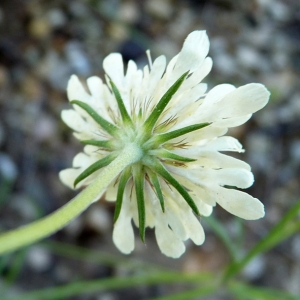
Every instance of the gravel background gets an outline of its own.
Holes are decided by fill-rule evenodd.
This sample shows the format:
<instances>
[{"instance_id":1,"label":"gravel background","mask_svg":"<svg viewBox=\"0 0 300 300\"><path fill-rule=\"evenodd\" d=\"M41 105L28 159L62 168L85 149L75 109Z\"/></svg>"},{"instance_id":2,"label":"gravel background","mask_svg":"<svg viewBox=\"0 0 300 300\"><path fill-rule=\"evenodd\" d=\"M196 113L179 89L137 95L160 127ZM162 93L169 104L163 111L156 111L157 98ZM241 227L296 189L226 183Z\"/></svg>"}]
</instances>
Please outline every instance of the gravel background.
<instances>
[{"instance_id":1,"label":"gravel background","mask_svg":"<svg viewBox=\"0 0 300 300\"><path fill-rule=\"evenodd\" d=\"M158 0L139 1L97 0L56 0L50 1L0 0L0 230L8 230L30 222L59 208L76 194L60 183L57 174L60 170L70 166L74 155L82 148L59 118L61 110L68 107L65 91L68 79L73 72L84 78L93 75L103 76L102 63L104 57L111 52L122 52L125 62L133 58L141 68L146 62L145 50L151 49L153 58L163 53L169 58L178 53L187 34L195 29L206 29L211 41L210 55L214 62L213 70L206 80L210 87L220 83L232 83L238 86L252 82L260 82L266 85L272 94L269 104L246 124L229 132L242 142L247 151L239 157L251 164L257 182L247 191L266 205L266 218L255 222L242 222L218 208L213 212L233 238L237 238L243 227L241 252L248 250L270 230L299 198L300 150L300 0L253 0L245 1L223 0L202 1ZM169 259L159 253L152 231L147 230L147 243L146 248L137 237L136 248L129 261L116 250L111 239L113 206L100 200L63 230L54 235L50 240L81 246L110 254L132 266L127 268L121 261L117 266L107 259L101 264L90 263L57 254L49 245L39 244L0 259L0 289L8 288L9 293L13 295L32 290L64 284L77 280L122 276L143 272L142 267L133 265L133 259L139 259L168 268L193 272L213 271L218 275L229 260L228 252L203 219L207 237L203 246L197 247L188 242L186 253L178 260ZM276 247L266 255L259 256L251 262L240 277L255 285L281 289L300 294L300 235L298 234ZM72 299L147 299L182 288L157 286L100 293L89 296L73 297ZM208 299L228 299L220 295Z\"/></svg>"}]
</instances>

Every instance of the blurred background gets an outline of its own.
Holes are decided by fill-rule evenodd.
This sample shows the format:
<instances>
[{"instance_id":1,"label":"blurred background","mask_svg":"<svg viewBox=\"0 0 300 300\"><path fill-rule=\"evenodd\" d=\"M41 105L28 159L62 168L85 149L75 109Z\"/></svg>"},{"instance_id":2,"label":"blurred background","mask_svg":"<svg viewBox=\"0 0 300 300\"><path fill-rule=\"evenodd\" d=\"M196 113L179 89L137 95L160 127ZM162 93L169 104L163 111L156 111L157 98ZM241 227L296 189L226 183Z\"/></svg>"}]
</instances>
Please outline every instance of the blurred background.
<instances>
[{"instance_id":1,"label":"blurred background","mask_svg":"<svg viewBox=\"0 0 300 300\"><path fill-rule=\"evenodd\" d=\"M272 94L268 106L254 115L248 123L229 132L244 144L246 152L238 157L251 164L256 182L247 192L261 200L266 208L266 218L253 222L243 222L217 207L213 214L237 244L241 256L266 235L300 197L300 7L300 0L253 0L245 1L223 0L139 0L124 1L118 0L0 0L0 230L5 231L28 223L57 209L74 197L75 193L62 185L58 178L58 171L71 166L73 157L83 148L60 118L61 110L69 107L65 91L70 75L76 73L82 80L92 75L103 76L102 61L110 52L120 52L126 61L135 60L141 68L147 63L145 51L150 48L153 58L164 53L169 59L179 52L186 36L193 30L207 30L211 44L209 55L214 59L213 70L205 80L210 88L219 83L231 83L237 86L252 82L264 83ZM222 241L204 218L201 222L205 228L206 242L199 248L188 241L186 253L178 260L169 259L159 252L152 230L146 231L146 245L142 244L137 234L135 251L129 256L121 255L112 243L112 217L114 207L103 199L96 203L64 229L45 241L14 253L0 258L0 289L13 295L81 280L124 276L146 272L151 268L189 272L213 272L218 276L230 259L230 254ZM254 285L280 289L300 294L300 234L288 239L264 255L256 257L243 271L240 278ZM183 287L157 285L102 292L70 298L111 300L128 299L148 299L173 292ZM221 296L204 299L230 299Z\"/></svg>"}]
</instances>

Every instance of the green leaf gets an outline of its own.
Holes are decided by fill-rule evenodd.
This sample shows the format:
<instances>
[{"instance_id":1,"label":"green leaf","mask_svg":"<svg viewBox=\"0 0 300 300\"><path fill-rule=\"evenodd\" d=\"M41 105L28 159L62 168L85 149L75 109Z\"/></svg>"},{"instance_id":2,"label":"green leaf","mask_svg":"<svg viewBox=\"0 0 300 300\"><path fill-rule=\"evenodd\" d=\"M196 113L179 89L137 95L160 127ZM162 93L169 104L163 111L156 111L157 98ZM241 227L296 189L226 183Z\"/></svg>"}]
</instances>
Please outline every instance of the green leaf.
<instances>
[{"instance_id":1,"label":"green leaf","mask_svg":"<svg viewBox=\"0 0 300 300\"><path fill-rule=\"evenodd\" d=\"M81 181L86 178L93 173L104 167L108 165L117 157L118 153L119 152L114 152L110 154L99 160L91 165L86 169L75 179L74 183L74 187Z\"/></svg>"},{"instance_id":2,"label":"green leaf","mask_svg":"<svg viewBox=\"0 0 300 300\"><path fill-rule=\"evenodd\" d=\"M170 101L174 94L176 93L188 74L190 72L188 71L182 75L168 90L162 97L157 104L150 115L145 122L143 126L144 128L147 132L151 132L155 125L158 119L163 112L165 108Z\"/></svg>"},{"instance_id":3,"label":"green leaf","mask_svg":"<svg viewBox=\"0 0 300 300\"><path fill-rule=\"evenodd\" d=\"M164 198L162 192L158 177L157 176L156 174L149 170L147 172L149 176L150 180L154 187L156 191L156 193L161 205L162 211L165 212L164 202Z\"/></svg>"},{"instance_id":4,"label":"green leaf","mask_svg":"<svg viewBox=\"0 0 300 300\"><path fill-rule=\"evenodd\" d=\"M111 135L115 137L119 136L117 134L119 130L119 128L107 121L103 118L92 108L87 104L81 101L77 100L72 100L74 101L69 102L74 105L77 105L87 112L101 127Z\"/></svg>"},{"instance_id":5,"label":"green leaf","mask_svg":"<svg viewBox=\"0 0 300 300\"><path fill-rule=\"evenodd\" d=\"M31 292L23 293L20 295L15 295L7 298L11 300L42 300L70 299L80 295L85 295L102 291L109 290L126 289L141 286L157 285L175 283L191 283L199 285L208 286L213 281L214 277L210 274L197 274L162 272L153 272L149 274L141 274L134 276L105 278L93 280L72 282L67 284L38 290ZM182 299L188 299L187 297Z\"/></svg>"},{"instance_id":6,"label":"green leaf","mask_svg":"<svg viewBox=\"0 0 300 300\"><path fill-rule=\"evenodd\" d=\"M256 256L262 253L267 251L286 239L300 230L300 221L292 219L296 217L300 210L300 201L298 201L273 228L266 237L265 237L258 243L248 252L244 258L237 262L230 265L223 276L223 280L227 280L238 273Z\"/></svg>"},{"instance_id":7,"label":"green leaf","mask_svg":"<svg viewBox=\"0 0 300 300\"><path fill-rule=\"evenodd\" d=\"M113 149L112 145L112 141L110 140L81 140L80 142L85 145L90 145L111 150Z\"/></svg>"},{"instance_id":8,"label":"green leaf","mask_svg":"<svg viewBox=\"0 0 300 300\"><path fill-rule=\"evenodd\" d=\"M143 148L146 150L150 149L154 147L155 148L159 145L160 145L170 140L186 134L203 128L211 124L212 123L199 123L201 124L196 124L185 127L169 132L161 134L155 136L147 142L145 144Z\"/></svg>"},{"instance_id":9,"label":"green leaf","mask_svg":"<svg viewBox=\"0 0 300 300\"><path fill-rule=\"evenodd\" d=\"M238 252L236 246L231 239L228 233L228 229L227 231L222 224L215 218L211 215L212 216L206 217L204 219L205 221L214 232L215 232L226 247L233 261L236 261L238 257Z\"/></svg>"},{"instance_id":10,"label":"green leaf","mask_svg":"<svg viewBox=\"0 0 300 300\"><path fill-rule=\"evenodd\" d=\"M127 167L122 173L118 186L118 189L116 203L114 214L114 223L116 222L120 214L121 209L123 200L123 196L125 189L127 183L131 176L131 167Z\"/></svg>"},{"instance_id":11,"label":"green leaf","mask_svg":"<svg viewBox=\"0 0 300 300\"><path fill-rule=\"evenodd\" d=\"M21 250L14 253L12 257L10 256L6 256L7 260L8 264L6 266L6 271L1 274L3 279L4 279L3 284L5 281L5 285L3 285L2 290L2 292L4 287L8 289L9 289L11 285L15 283L24 267L24 263L25 263L28 252L28 248L25 248Z\"/></svg>"},{"instance_id":12,"label":"green leaf","mask_svg":"<svg viewBox=\"0 0 300 300\"><path fill-rule=\"evenodd\" d=\"M123 122L129 124L132 126L133 126L132 120L131 119L128 113L124 104L124 102L117 87L116 86L113 82L113 81L110 80L111 87L116 99L120 112Z\"/></svg>"},{"instance_id":13,"label":"green leaf","mask_svg":"<svg viewBox=\"0 0 300 300\"><path fill-rule=\"evenodd\" d=\"M169 151L165 149L161 148L162 149L151 150L148 152L149 154L163 159L172 160L183 162L192 162L197 160L195 159L194 159L178 155Z\"/></svg>"},{"instance_id":14,"label":"green leaf","mask_svg":"<svg viewBox=\"0 0 300 300\"><path fill-rule=\"evenodd\" d=\"M150 300L181 300L186 299L184 300L191 299L202 299L203 296L207 299L215 299L213 298L207 298L204 296L209 296L215 294L216 294L216 290L217 288L214 284L209 284L207 285L191 289L181 292L176 292L166 296L157 297L149 299Z\"/></svg>"},{"instance_id":15,"label":"green leaf","mask_svg":"<svg viewBox=\"0 0 300 300\"><path fill-rule=\"evenodd\" d=\"M200 216L200 214L196 205L194 201L184 187L170 174L160 162L155 159L149 159L147 160L149 161L145 160L145 164L153 171L157 173L166 180L178 191L188 204L194 212L195 214Z\"/></svg>"},{"instance_id":16,"label":"green leaf","mask_svg":"<svg viewBox=\"0 0 300 300\"><path fill-rule=\"evenodd\" d=\"M139 232L141 240L145 243L145 230L146 216L145 211L144 190L144 175L142 171L142 167L139 165L135 165L132 167L133 171L133 175L136 193L137 203L138 212L139 224Z\"/></svg>"},{"instance_id":17,"label":"green leaf","mask_svg":"<svg viewBox=\"0 0 300 300\"><path fill-rule=\"evenodd\" d=\"M53 253L62 257L66 257L69 259L73 259L78 261L82 261L94 265L114 267L118 267L131 272L142 269L146 270L149 272L163 272L172 271L172 267L164 267L157 263L147 262L141 259L139 259L129 256L125 256L120 253L116 254L99 250L100 249L95 250L62 242L58 242L53 240L48 240L40 244L50 250Z\"/></svg>"},{"instance_id":18,"label":"green leaf","mask_svg":"<svg viewBox=\"0 0 300 300\"><path fill-rule=\"evenodd\" d=\"M291 294L285 291L277 289L273 289L264 287L259 287L247 285L243 283L237 282L231 282L228 286L228 290L235 296L239 299L248 300L254 300L252 299L259 300L299 300L299 295Z\"/></svg>"}]
</instances>

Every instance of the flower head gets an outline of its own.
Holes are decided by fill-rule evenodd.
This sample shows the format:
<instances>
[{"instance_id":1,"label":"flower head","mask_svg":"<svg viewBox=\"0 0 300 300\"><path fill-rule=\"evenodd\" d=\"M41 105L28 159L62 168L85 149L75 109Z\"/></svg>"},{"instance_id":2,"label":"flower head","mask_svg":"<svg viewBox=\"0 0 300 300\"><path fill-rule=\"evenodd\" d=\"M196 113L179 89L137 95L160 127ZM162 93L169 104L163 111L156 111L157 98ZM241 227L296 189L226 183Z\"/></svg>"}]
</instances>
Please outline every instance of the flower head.
<instances>
[{"instance_id":1,"label":"flower head","mask_svg":"<svg viewBox=\"0 0 300 300\"><path fill-rule=\"evenodd\" d=\"M253 184L253 176L248 164L235 158L225 155L223 151L243 152L242 146L235 138L225 135L228 129L245 123L253 113L265 106L270 94L263 85L254 83L237 88L229 84L221 84L207 92L207 85L201 82L211 69L213 61L208 57L209 41L205 31L194 31L188 35L180 52L167 65L165 56L159 57L139 71L134 61L129 61L125 75L122 57L117 53L110 54L104 59L103 66L106 76L106 84L98 77L87 78L88 93L75 75L70 78L68 89L68 97L74 109L62 111L62 120L75 131L74 135L85 145L84 151L74 157L73 168L60 171L60 179L71 188L89 185L122 151L129 144L133 144L141 150L142 155L139 161L126 167L107 188L106 197L107 201L116 201L114 220L113 242L124 253L130 253L134 248L134 235L131 219L139 227L140 237L145 241L145 227L154 228L158 246L165 255L178 258L185 250L184 241L189 238L198 246L204 242L204 232L197 216L209 216L217 203L232 214L248 220L258 219L264 216L264 208L261 202L247 194L231 187L245 189Z\"/></svg>"}]
</instances>

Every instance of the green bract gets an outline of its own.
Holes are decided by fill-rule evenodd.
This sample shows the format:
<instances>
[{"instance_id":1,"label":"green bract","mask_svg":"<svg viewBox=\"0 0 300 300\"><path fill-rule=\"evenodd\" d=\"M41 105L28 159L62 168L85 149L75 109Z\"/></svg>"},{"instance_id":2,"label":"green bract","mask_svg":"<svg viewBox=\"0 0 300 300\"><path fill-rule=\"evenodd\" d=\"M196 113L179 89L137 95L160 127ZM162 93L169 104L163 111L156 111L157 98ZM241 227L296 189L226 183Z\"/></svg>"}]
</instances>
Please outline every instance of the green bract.
<instances>
[{"instance_id":1,"label":"green bract","mask_svg":"<svg viewBox=\"0 0 300 300\"><path fill-rule=\"evenodd\" d=\"M109 140L82 140L83 144L96 146L100 149L104 149L110 153L87 168L75 179L74 186L95 172L111 163L125 146L130 143L134 143L142 150L143 156L139 161L128 167L121 174L119 180L116 204L114 218L115 223L118 218L121 210L124 192L126 185L132 176L135 187L138 213L140 238L145 241L146 216L144 198L144 181L147 179L155 191L160 202L162 211L164 212L164 196L157 176L159 176L178 191L192 209L195 214L200 215L197 206L188 192L167 170L161 162L169 164L179 164L183 165L196 160L191 158L180 156L171 151L177 147L171 143L165 143L175 138L205 127L210 123L197 124L180 129L165 133L163 124L159 128L159 133L156 132L155 127L157 121L174 95L187 77L188 72L185 72L165 93L154 108L149 116L141 126L134 126L134 120L142 120L142 111L140 110L138 115L131 118L125 107L122 97L116 85L110 80L111 88L117 102L121 119L118 127L107 121L87 104L78 100L71 101L72 104L77 105L81 108L97 122L111 137Z\"/></svg>"}]
</instances>

